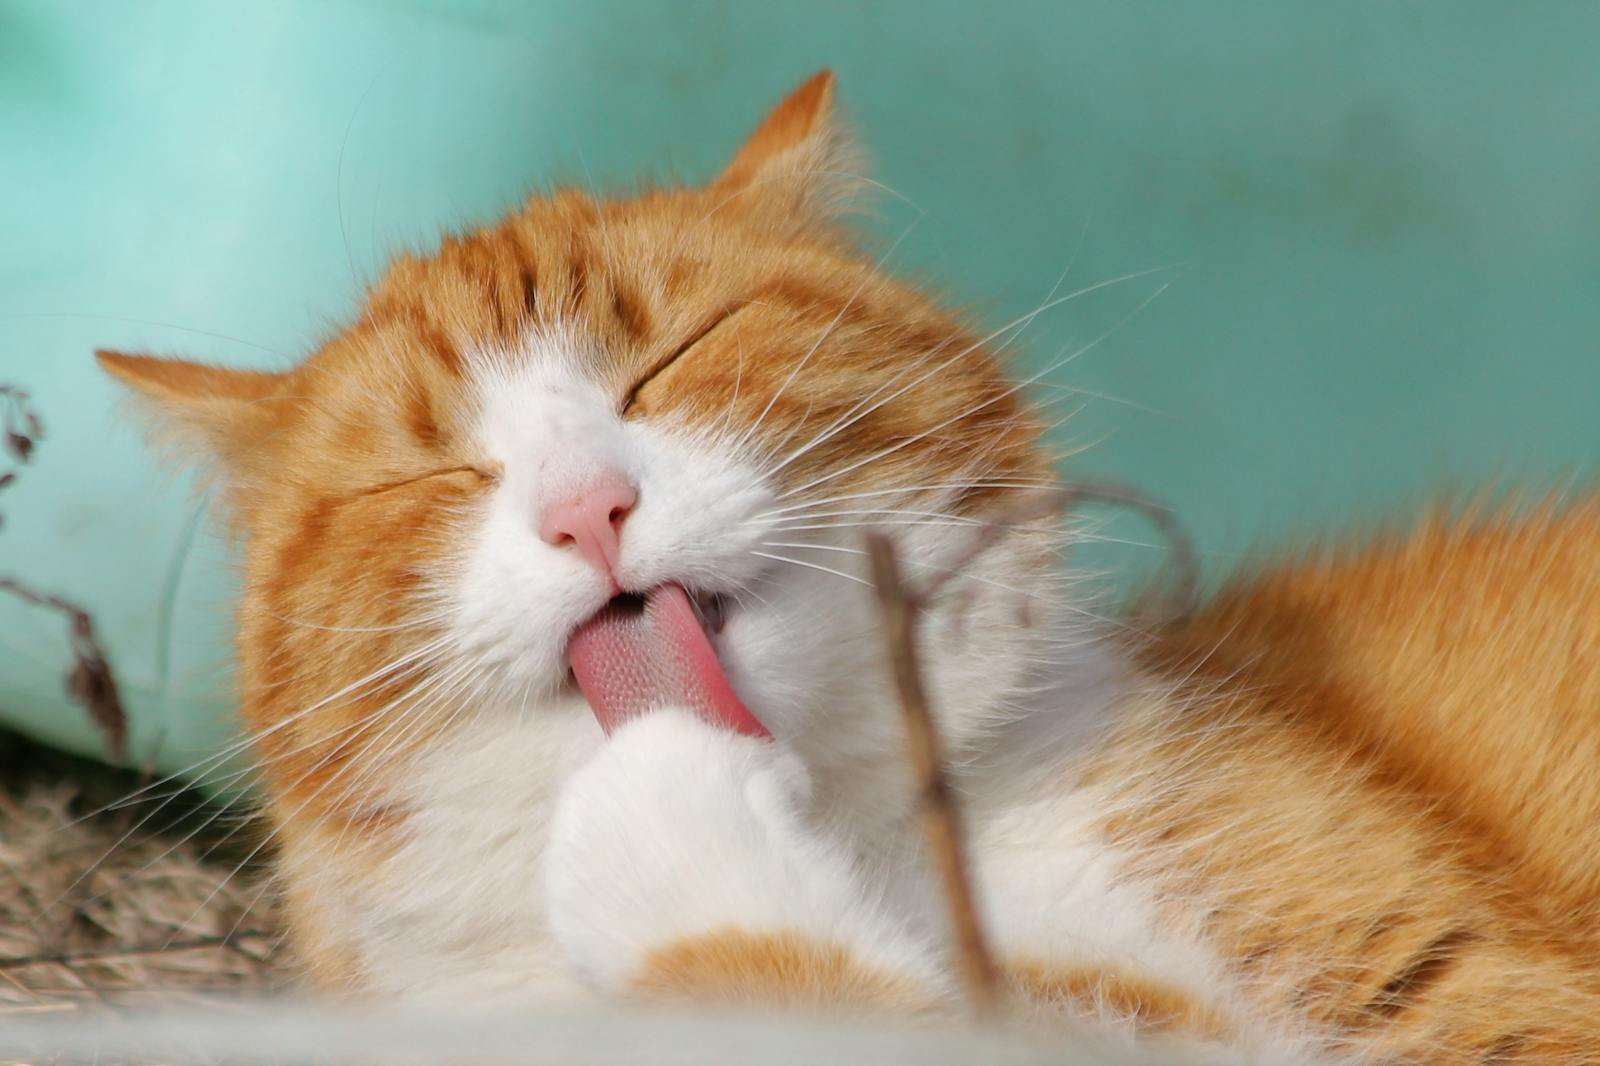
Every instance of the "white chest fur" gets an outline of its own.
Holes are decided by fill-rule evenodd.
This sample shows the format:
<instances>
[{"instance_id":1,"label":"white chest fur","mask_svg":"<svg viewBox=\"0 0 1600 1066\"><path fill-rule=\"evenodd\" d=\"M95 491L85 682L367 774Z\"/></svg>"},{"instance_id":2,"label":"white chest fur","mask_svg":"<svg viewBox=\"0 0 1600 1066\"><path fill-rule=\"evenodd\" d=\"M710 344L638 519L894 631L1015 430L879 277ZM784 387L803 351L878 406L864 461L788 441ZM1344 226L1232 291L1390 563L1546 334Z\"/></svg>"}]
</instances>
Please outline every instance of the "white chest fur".
<instances>
[{"instance_id":1,"label":"white chest fur","mask_svg":"<svg viewBox=\"0 0 1600 1066\"><path fill-rule=\"evenodd\" d=\"M549 819L559 788L601 743L601 735L586 705L576 698L568 704L541 707L535 712L488 710L416 756L398 799L408 813L402 840L377 881L357 893L351 908L363 962L375 991L444 1006L497 1006L574 996L581 991L557 959L547 926L539 868L549 833Z\"/></svg>"},{"instance_id":2,"label":"white chest fur","mask_svg":"<svg viewBox=\"0 0 1600 1066\"><path fill-rule=\"evenodd\" d=\"M485 713L418 755L397 798L408 812L401 841L375 882L352 891L343 910L347 914L374 990L438 1004L494 1006L580 993L551 939L540 874L559 788L597 749L602 740L586 708L577 700L531 713ZM1086 790L1042 791L1023 803L982 795L971 796L972 854L988 924L1000 950L1009 955L1083 966L1133 966L1183 987L1215 991L1223 981L1213 954L1193 938L1162 929L1148 888L1123 876L1123 857L1097 834L1100 800ZM908 909L906 924L924 930L936 955L944 924L912 840L885 841L867 852L900 857L862 873L903 883L880 884L885 896Z\"/></svg>"}]
</instances>

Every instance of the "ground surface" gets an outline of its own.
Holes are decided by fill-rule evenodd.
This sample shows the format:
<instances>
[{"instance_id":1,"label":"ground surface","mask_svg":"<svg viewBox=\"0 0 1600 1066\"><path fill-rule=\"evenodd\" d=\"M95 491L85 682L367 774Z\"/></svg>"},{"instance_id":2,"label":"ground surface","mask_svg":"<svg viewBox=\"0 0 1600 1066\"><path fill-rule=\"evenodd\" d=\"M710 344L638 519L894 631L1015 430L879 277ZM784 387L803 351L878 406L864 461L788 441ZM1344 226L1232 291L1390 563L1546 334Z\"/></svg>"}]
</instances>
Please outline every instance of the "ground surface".
<instances>
[{"instance_id":1,"label":"ground surface","mask_svg":"<svg viewBox=\"0 0 1600 1066\"><path fill-rule=\"evenodd\" d=\"M186 1002L269 990L281 984L281 953L272 918L271 896L256 859L239 866L260 841L238 812L219 810L193 793L158 785L126 805L102 810L151 783L135 775L50 751L0 732L0 1026L7 1014L118 1009L125 1005Z\"/></svg>"}]
</instances>

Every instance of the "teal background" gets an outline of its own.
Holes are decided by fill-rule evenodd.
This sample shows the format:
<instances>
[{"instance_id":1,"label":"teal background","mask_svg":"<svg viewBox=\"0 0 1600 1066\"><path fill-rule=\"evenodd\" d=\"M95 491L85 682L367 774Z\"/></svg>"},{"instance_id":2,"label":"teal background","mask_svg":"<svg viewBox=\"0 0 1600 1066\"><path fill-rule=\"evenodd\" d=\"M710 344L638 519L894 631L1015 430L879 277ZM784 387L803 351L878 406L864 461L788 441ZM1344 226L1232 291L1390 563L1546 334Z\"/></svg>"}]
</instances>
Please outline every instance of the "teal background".
<instances>
[{"instance_id":1,"label":"teal background","mask_svg":"<svg viewBox=\"0 0 1600 1066\"><path fill-rule=\"evenodd\" d=\"M1067 441L1088 445L1073 469L1133 482L1181 511L1214 577L1256 547L1413 510L1430 491L1511 482L1566 488L1590 480L1600 462L1600 177L1600 4L1391 3L871 2L242 2L15 0L0 3L0 378L32 389L51 431L35 465L0 500L0 567L93 607L135 710L134 760L187 766L229 735L230 549L186 481L162 474L89 361L94 346L116 346L273 367L303 356L345 315L394 249L429 246L440 229L487 220L553 180L624 189L637 174L707 178L766 108L816 67L832 66L886 194L869 220L882 248L905 232L892 258L997 325L1037 305L1070 263L1064 290L1171 263L1183 268L1108 287L1040 316L1020 346L1029 369L1111 334L1050 376ZM95 753L99 742L60 689L68 651L58 619L0 599L0 715L53 742ZM1126 581L1160 559L1160 551L1128 545L1091 556ZM1137 522L1116 520L1112 537L1152 539Z\"/></svg>"}]
</instances>

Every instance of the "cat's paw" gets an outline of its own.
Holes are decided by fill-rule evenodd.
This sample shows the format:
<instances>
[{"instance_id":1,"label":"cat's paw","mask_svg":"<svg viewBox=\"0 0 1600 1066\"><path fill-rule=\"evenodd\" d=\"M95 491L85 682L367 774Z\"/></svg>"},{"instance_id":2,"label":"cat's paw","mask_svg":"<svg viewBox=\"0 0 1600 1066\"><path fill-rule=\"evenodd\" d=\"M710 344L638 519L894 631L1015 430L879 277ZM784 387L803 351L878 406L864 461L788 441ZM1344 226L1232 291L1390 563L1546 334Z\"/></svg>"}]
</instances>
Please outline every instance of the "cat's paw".
<instances>
[{"instance_id":1,"label":"cat's paw","mask_svg":"<svg viewBox=\"0 0 1600 1066\"><path fill-rule=\"evenodd\" d=\"M820 943L838 944L886 963L923 969L908 941L862 889L846 848L812 828L803 816L811 788L803 764L773 741L737 735L709 725L687 711L660 710L624 725L566 785L556 809L543 873L549 917L558 944L581 975L604 988L623 988L643 971L652 954L711 933L795 934Z\"/></svg>"}]
</instances>

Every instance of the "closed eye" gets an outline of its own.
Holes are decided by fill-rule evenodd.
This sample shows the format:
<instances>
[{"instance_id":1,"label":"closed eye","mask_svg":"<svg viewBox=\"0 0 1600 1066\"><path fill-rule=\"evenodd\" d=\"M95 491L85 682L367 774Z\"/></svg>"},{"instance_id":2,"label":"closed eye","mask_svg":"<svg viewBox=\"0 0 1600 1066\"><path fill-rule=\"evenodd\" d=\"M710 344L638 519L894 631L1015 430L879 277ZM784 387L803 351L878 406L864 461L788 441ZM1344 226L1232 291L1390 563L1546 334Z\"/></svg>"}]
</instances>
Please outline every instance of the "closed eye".
<instances>
[{"instance_id":1,"label":"closed eye","mask_svg":"<svg viewBox=\"0 0 1600 1066\"><path fill-rule=\"evenodd\" d=\"M679 359L698 345L745 306L744 301L727 306L712 317L683 342L669 353L651 365L633 384L624 398L620 409L624 415L634 406L642 389Z\"/></svg>"},{"instance_id":2,"label":"closed eye","mask_svg":"<svg viewBox=\"0 0 1600 1066\"><path fill-rule=\"evenodd\" d=\"M487 468L473 465L462 465L432 471L414 476L369 486L355 493L356 496L369 496L407 488L434 479L470 473L484 483L489 483L498 479L498 473Z\"/></svg>"}]
</instances>

